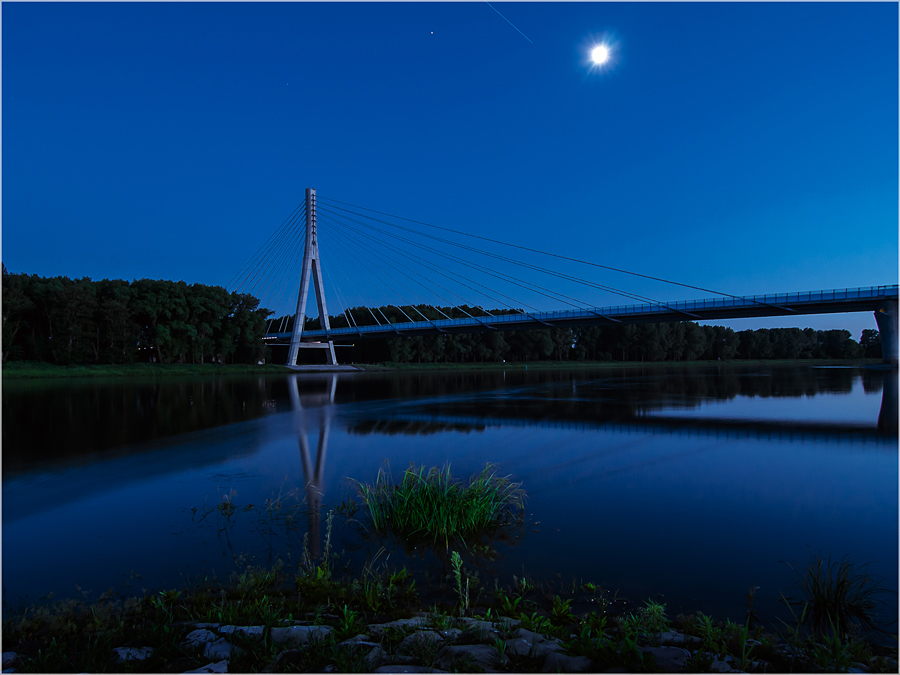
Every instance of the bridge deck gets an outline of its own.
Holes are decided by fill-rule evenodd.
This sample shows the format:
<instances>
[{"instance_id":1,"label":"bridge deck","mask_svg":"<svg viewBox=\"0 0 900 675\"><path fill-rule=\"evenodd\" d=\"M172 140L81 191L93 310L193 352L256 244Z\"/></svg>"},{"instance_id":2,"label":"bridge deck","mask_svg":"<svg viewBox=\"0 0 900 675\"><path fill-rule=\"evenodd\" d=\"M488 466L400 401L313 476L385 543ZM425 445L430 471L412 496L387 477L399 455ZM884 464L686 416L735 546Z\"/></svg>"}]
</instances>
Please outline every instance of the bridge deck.
<instances>
[{"instance_id":1,"label":"bridge deck","mask_svg":"<svg viewBox=\"0 0 900 675\"><path fill-rule=\"evenodd\" d=\"M557 327L569 327L595 324L640 323L689 321L869 311L875 311L884 300L898 300L898 285L839 289L732 298L721 298L654 304L647 304L536 313L528 313L365 326L303 331L302 341L349 340L365 338L380 338L402 335L412 336L445 333L485 332L491 330L524 330ZM290 339L291 332L267 334L266 339Z\"/></svg>"}]
</instances>

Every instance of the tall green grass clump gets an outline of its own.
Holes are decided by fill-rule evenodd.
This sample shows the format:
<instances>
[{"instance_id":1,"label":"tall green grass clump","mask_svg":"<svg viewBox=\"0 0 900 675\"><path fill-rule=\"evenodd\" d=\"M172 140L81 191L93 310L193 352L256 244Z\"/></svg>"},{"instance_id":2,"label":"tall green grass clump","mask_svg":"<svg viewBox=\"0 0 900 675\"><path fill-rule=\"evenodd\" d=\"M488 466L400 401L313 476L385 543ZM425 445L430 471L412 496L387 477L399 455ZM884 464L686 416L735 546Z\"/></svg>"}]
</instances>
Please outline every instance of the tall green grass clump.
<instances>
[{"instance_id":1,"label":"tall green grass clump","mask_svg":"<svg viewBox=\"0 0 900 675\"><path fill-rule=\"evenodd\" d=\"M797 570L788 564L795 573L795 581L803 596L803 600L790 603L806 607L803 621L816 635L824 635L829 628L841 636L847 636L854 624L866 631L878 630L875 624L875 613L881 601L876 597L887 590L878 585L877 580L865 571L865 565L858 569L846 556L836 563L817 554L807 566Z\"/></svg>"},{"instance_id":2,"label":"tall green grass clump","mask_svg":"<svg viewBox=\"0 0 900 675\"><path fill-rule=\"evenodd\" d=\"M472 476L466 484L453 480L449 466L426 468L412 464L405 471L399 484L394 483L388 467L380 467L374 485L357 483L358 493L367 509L375 531L379 533L392 532L404 538L420 537L444 542L448 547L451 540L480 534L521 517L525 496L520 483L512 482L509 476L498 476L492 464L488 463L480 473Z\"/></svg>"}]
</instances>

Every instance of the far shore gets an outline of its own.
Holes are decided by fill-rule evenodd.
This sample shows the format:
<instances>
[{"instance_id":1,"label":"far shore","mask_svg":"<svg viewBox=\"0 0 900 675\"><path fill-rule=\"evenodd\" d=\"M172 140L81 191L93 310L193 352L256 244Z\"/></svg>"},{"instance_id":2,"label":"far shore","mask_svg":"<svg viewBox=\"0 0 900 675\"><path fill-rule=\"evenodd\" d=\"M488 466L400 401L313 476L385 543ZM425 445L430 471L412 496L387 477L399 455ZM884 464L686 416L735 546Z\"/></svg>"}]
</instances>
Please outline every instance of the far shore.
<instances>
[{"instance_id":1,"label":"far shore","mask_svg":"<svg viewBox=\"0 0 900 675\"><path fill-rule=\"evenodd\" d=\"M881 359L797 359L791 360L669 361L563 361L435 363L406 363L386 362L371 364L354 363L340 365L352 365L366 372L391 371L484 371L529 370L583 370L625 368L654 368L667 367L771 365L870 367L882 366ZM257 374L266 375L278 375L296 372L282 364L168 364L146 363L64 366L38 362L12 362L2 365L2 380L43 378L110 377L125 377L129 378L192 375L211 376Z\"/></svg>"}]
</instances>

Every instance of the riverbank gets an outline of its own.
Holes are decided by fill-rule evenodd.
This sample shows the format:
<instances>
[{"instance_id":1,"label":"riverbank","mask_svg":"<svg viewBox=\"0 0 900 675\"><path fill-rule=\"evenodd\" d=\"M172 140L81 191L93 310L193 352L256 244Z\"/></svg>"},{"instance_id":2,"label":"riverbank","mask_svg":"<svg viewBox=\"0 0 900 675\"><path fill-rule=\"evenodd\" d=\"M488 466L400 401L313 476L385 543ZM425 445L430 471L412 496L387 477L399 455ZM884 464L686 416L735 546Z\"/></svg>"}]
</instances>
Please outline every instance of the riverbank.
<instances>
[{"instance_id":1,"label":"riverbank","mask_svg":"<svg viewBox=\"0 0 900 675\"><path fill-rule=\"evenodd\" d=\"M277 364L166 364L148 363L65 366L39 362L10 362L2 366L2 379L98 377L126 377L130 378L197 375L212 376L252 374L287 374L293 372L335 372L327 366L311 366L300 370ZM760 360L623 362L595 361L561 361L450 363L410 363L384 362L373 364L342 364L341 370L384 371L478 371L539 370L590 370L640 367L645 368L711 366L784 365L864 367L882 366L880 359L836 360Z\"/></svg>"},{"instance_id":2,"label":"riverbank","mask_svg":"<svg viewBox=\"0 0 900 675\"><path fill-rule=\"evenodd\" d=\"M860 637L803 637L800 627L785 625L779 634L748 618L740 622L718 621L700 613L669 618L664 603L635 603L611 594L593 583L544 585L525 577L508 588L485 589L464 567L427 591L429 598L423 600L407 570L368 566L359 578L333 579L332 559L326 556L316 565L308 561L290 572L280 563L269 569L249 567L224 584L206 581L189 588L155 591L139 597L113 597L111 592L92 605L72 600L15 612L3 611L3 672L528 672L807 672L818 670L853 672L897 672L897 650L869 643Z\"/></svg>"},{"instance_id":3,"label":"riverbank","mask_svg":"<svg viewBox=\"0 0 900 675\"><path fill-rule=\"evenodd\" d=\"M716 361L570 361L496 362L466 363L413 363L383 362L376 364L353 364L362 369L368 371L386 371L390 370L411 371L474 371L478 370L497 371L522 370L593 370L597 369L689 367L768 365L870 367L881 364L881 359L855 359L851 360L819 359L794 359L792 360L738 360Z\"/></svg>"}]
</instances>

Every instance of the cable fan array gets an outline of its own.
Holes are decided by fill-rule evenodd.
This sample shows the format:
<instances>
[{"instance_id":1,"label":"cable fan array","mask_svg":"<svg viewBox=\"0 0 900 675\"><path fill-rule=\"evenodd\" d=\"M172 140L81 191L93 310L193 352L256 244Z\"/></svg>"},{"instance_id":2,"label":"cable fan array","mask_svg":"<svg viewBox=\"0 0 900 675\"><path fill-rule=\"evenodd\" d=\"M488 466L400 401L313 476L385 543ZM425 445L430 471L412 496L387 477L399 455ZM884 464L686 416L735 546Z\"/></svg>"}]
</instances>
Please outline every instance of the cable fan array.
<instances>
[{"instance_id":1,"label":"cable fan array","mask_svg":"<svg viewBox=\"0 0 900 675\"><path fill-rule=\"evenodd\" d=\"M240 269L229 282L227 287L238 292L251 294L260 300L260 307L266 308L275 314L276 308L288 306L292 296L295 305L300 278L302 255L305 244L306 220L306 206L305 202L297 206L281 225ZM275 320L270 318L267 325L267 333L284 328L288 318L286 314L279 320L280 326L274 326Z\"/></svg>"},{"instance_id":2,"label":"cable fan array","mask_svg":"<svg viewBox=\"0 0 900 675\"><path fill-rule=\"evenodd\" d=\"M585 278L590 271L602 270L729 297L738 296L634 272L414 220L319 196L316 203L318 244L332 327L382 325L405 321L413 322L546 311L531 304L541 299L555 309L596 309L597 292L642 303L650 303L680 311L650 297ZM267 333L282 333L291 328L297 301L306 228L306 203L299 205L234 277L228 286L258 297L261 305L272 311ZM556 270L528 259L536 256L564 261L568 269L583 266L578 274ZM593 304L573 295L575 288L589 289ZM520 251L512 256L498 252L504 248ZM555 280L557 289L545 284ZM682 311L687 320L694 316Z\"/></svg>"}]
</instances>

